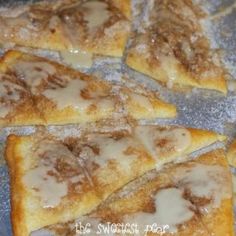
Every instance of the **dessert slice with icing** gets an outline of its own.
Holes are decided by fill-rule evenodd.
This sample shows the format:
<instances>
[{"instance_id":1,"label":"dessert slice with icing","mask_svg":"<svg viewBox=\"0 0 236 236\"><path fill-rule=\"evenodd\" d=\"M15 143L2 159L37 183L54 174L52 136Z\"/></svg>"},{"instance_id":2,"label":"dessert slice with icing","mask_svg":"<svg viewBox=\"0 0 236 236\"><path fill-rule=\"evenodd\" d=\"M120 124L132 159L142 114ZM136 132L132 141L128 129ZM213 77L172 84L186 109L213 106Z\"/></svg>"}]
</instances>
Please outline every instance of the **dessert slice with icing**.
<instances>
[{"instance_id":1,"label":"dessert slice with icing","mask_svg":"<svg viewBox=\"0 0 236 236\"><path fill-rule=\"evenodd\" d=\"M97 121L101 119L112 118L116 114L126 116L130 116L135 119L145 118L172 117L176 116L176 108L172 105L162 101L155 95L144 88L140 86L138 92L122 85L115 85L110 82L99 79L93 76L89 76L43 58L38 57L17 51L9 51L3 57L0 64L0 72L14 78L15 81L24 84L25 88L32 98L35 106L40 113L41 124L62 124L88 122ZM7 116L0 121L9 123ZM24 120L20 120L21 124L25 124ZM12 94L17 93L15 89ZM11 125L16 125L13 121ZM4 102L1 106L5 106ZM138 100L135 98L139 96ZM25 123L27 126L27 121Z\"/></svg>"},{"instance_id":2,"label":"dessert slice with icing","mask_svg":"<svg viewBox=\"0 0 236 236\"><path fill-rule=\"evenodd\" d=\"M154 144L152 149L146 147L145 141L138 136L134 130L130 131L110 132L101 133L97 132L84 133L81 137L68 137L63 140L53 137L46 133L39 133L29 136L18 136L12 135L8 138L6 152L6 158L9 169L11 184L11 216L14 234L17 236L27 235L32 231L48 225L71 220L77 217L88 213L95 208L111 194L124 185L148 171L160 167L164 164L174 160L175 157L180 156L210 144L210 142L203 143L204 136L214 136L214 141L211 137L211 143L215 142L223 138L219 135L202 130L186 129L182 128L182 132L187 135L188 139L178 140L182 138L176 134L180 128L176 127L163 127L160 132L156 130L157 134L150 141ZM166 141L160 146L154 147L157 142L156 140L158 135ZM146 126L148 132L151 128ZM166 138L163 131L166 130ZM180 146L175 143L182 143ZM166 153L162 158L162 153ZM157 152L153 152L154 148ZM17 224L20 220L21 224Z\"/></svg>"},{"instance_id":3,"label":"dessert slice with icing","mask_svg":"<svg viewBox=\"0 0 236 236\"><path fill-rule=\"evenodd\" d=\"M233 215L232 192L231 174L223 150L216 150L203 155L196 159L183 163L169 165L160 172L153 171L132 182L111 197L90 214L73 221L62 224L53 225L32 233L32 236L44 235L45 236L60 236L65 235L70 236L90 230L90 235L96 235L96 232L111 233L108 235L124 235L117 230L122 230L130 235L170 235L187 236L191 235L200 236L207 236L211 235L220 236L225 235L234 236L233 223ZM116 227L111 227L112 222ZM87 228L83 227L87 224Z\"/></svg>"},{"instance_id":4,"label":"dessert slice with icing","mask_svg":"<svg viewBox=\"0 0 236 236\"><path fill-rule=\"evenodd\" d=\"M122 56L126 41L129 34L130 26L130 17L131 5L129 0L113 0L109 1L105 0L88 0L84 1L80 0L54 0L52 1L41 1L36 3L17 6L18 7L4 9L0 13L0 28L2 29L0 33L0 41L3 45L10 42L22 46L60 51L65 58L71 57L67 54L70 51L76 53L78 62L83 57L82 63L85 59L90 64L92 54L96 54L114 56Z\"/></svg>"},{"instance_id":5,"label":"dessert slice with icing","mask_svg":"<svg viewBox=\"0 0 236 236\"><path fill-rule=\"evenodd\" d=\"M7 162L10 169L11 187L11 192L12 220L14 235L28 235L32 231L51 224L67 221L88 213L99 205L105 198L128 182L141 175L146 171L155 167L155 161L148 153L142 145L129 134L118 134L114 133L106 134L101 134L89 134L80 139L68 138L64 143L53 138L42 135L23 137L10 136L8 140L6 155ZM17 224L20 220L21 224Z\"/></svg>"},{"instance_id":6,"label":"dessert slice with icing","mask_svg":"<svg viewBox=\"0 0 236 236\"><path fill-rule=\"evenodd\" d=\"M169 87L176 85L184 87L187 86L210 89L217 90L226 94L227 90L225 77L225 73L216 50L210 48L210 44L203 32L200 22L203 15L201 10L195 5L191 1L179 0L174 1L170 0L165 1L159 0L149 0L145 6L142 23L138 28L127 55L126 63L132 68L143 73L148 75L157 80L165 83Z\"/></svg>"}]
</instances>

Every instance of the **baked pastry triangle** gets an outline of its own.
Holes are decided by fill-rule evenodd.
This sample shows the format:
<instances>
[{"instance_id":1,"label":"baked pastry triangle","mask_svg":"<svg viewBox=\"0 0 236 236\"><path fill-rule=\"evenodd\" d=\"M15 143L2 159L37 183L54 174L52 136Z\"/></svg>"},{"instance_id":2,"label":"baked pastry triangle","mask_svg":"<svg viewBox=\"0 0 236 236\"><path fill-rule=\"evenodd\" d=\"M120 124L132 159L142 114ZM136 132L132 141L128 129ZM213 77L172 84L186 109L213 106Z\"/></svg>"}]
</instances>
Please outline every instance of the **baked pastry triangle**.
<instances>
[{"instance_id":1,"label":"baked pastry triangle","mask_svg":"<svg viewBox=\"0 0 236 236\"><path fill-rule=\"evenodd\" d=\"M176 110L175 106L163 101L155 94L140 86L137 90L134 88L129 88L122 84L118 85L77 71L46 59L17 51L8 51L0 60L0 84L1 88L0 101L0 124L3 126L42 124L46 125L53 124L63 124L92 122L109 118L116 118L116 115L123 116L129 116L135 119L148 119L170 117L176 117ZM6 79L11 82L10 90Z\"/></svg>"},{"instance_id":2,"label":"baked pastry triangle","mask_svg":"<svg viewBox=\"0 0 236 236\"><path fill-rule=\"evenodd\" d=\"M42 1L30 4L22 5L12 8L8 8L0 12L0 25L1 29L0 36L0 42L4 45L7 43L14 43L21 46L60 51L64 53L70 51L79 53L78 58L83 56L83 60L91 60L92 54L96 54L112 56L122 56L130 28L130 18L131 4L129 0L123 0L119 1L115 0L110 1L104 0L81 1L81 0L55 0L51 1Z\"/></svg>"},{"instance_id":3,"label":"baked pastry triangle","mask_svg":"<svg viewBox=\"0 0 236 236\"><path fill-rule=\"evenodd\" d=\"M200 21L203 16L202 10L190 1L182 0L171 1L171 0L164 1L160 0L153 0L147 2L143 16L142 22L136 32L127 54L126 63L133 69L148 75L157 80L163 82L170 88L174 85L182 87L193 87L211 89L226 93L227 87L225 77L225 73L216 50L210 48L210 44L203 32Z\"/></svg>"},{"instance_id":4,"label":"baked pastry triangle","mask_svg":"<svg viewBox=\"0 0 236 236\"><path fill-rule=\"evenodd\" d=\"M120 131L100 133L96 132L85 133L80 137L68 137L62 141L59 137L54 137L46 133L38 133L28 136L20 136L10 135L7 141L6 154L6 158L9 169L11 184L11 216L14 235L17 236L29 235L30 232L46 226L60 222L65 222L86 214L93 210L111 194L132 180L155 168L159 169L166 163L176 160L180 157L184 156L188 153L222 139L223 137L217 134L199 130L175 127L159 127L159 131L155 129L156 135L149 134L154 140L149 139L153 144L153 148L149 150L144 141L134 132ZM212 137L203 143L203 140L207 140L204 136ZM183 137L181 133L187 136ZM161 146L159 142L163 142ZM156 149L156 153L152 151ZM21 224L17 224L20 220Z\"/></svg>"}]
</instances>

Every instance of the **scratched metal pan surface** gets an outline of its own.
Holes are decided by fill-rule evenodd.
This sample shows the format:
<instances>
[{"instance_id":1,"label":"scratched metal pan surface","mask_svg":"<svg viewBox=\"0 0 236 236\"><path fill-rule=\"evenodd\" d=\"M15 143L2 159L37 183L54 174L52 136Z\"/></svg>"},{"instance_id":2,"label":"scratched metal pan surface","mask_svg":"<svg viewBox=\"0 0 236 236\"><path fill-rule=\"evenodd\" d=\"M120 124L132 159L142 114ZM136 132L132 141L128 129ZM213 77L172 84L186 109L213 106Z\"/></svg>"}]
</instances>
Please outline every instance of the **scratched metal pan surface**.
<instances>
[{"instance_id":1,"label":"scratched metal pan surface","mask_svg":"<svg viewBox=\"0 0 236 236\"><path fill-rule=\"evenodd\" d=\"M158 91L163 98L168 101L176 104L178 111L178 118L171 120L155 120L149 122L157 124L175 124L211 130L219 132L228 135L231 139L236 136L236 0L194 0L200 4L209 12L210 16L202 22L205 30L211 42L212 47L221 49L222 53L222 59L229 72L229 91L227 97L215 92L195 89L185 94L168 90L153 80L149 79L145 76L128 68L121 59L101 58L97 58L92 68L84 71L90 73L102 74L105 79L119 81L123 72L134 81L145 84L150 89ZM9 177L7 173L7 168L3 159L3 154L5 139L9 133L28 134L35 131L35 127L10 128L0 129L0 236L12 236L10 218ZM72 134L76 135L80 133L80 127L75 126L57 127L48 127L50 132L57 133ZM35 0L28 1L24 0L0 0L0 7L6 7L18 4L22 4L30 2L35 2ZM133 0L134 12L137 12L136 7L145 0ZM57 56L46 53L43 55L57 59ZM149 123L146 120L141 123Z\"/></svg>"}]
</instances>

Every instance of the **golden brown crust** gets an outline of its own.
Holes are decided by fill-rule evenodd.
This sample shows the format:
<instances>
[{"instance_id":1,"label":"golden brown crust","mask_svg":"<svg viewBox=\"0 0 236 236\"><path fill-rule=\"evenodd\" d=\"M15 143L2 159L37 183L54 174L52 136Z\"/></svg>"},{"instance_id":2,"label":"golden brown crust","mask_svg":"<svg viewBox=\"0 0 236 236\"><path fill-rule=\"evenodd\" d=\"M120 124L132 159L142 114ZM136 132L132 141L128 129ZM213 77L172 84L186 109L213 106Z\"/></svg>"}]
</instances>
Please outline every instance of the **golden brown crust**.
<instances>
[{"instance_id":1,"label":"golden brown crust","mask_svg":"<svg viewBox=\"0 0 236 236\"><path fill-rule=\"evenodd\" d=\"M11 198L11 219L13 231L14 236L19 236L28 235L25 214L23 202L25 200L21 197L25 195L25 191L22 187L21 171L22 161L21 157L19 156L18 147L19 147L21 143L21 139L14 135L10 135L8 138L6 146L5 154L5 158L9 167L9 171L11 186L10 184ZM21 222L21 224L18 223Z\"/></svg>"},{"instance_id":2,"label":"golden brown crust","mask_svg":"<svg viewBox=\"0 0 236 236\"><path fill-rule=\"evenodd\" d=\"M218 134L218 133L210 131L193 128L189 128L190 134L191 132L192 140L194 140L194 145L187 150L186 152L189 153L193 152L194 150L198 150L209 145L218 141L220 141L221 142L226 140L227 138L226 136Z\"/></svg>"}]
</instances>

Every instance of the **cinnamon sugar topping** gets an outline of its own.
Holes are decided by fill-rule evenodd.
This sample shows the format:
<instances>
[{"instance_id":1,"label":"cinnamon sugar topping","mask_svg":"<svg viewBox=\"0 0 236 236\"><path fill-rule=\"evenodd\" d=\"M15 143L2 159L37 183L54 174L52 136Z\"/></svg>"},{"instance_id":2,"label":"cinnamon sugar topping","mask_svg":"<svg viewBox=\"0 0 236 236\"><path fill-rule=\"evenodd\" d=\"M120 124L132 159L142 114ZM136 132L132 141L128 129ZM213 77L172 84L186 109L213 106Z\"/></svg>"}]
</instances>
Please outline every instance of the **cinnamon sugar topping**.
<instances>
[{"instance_id":1,"label":"cinnamon sugar topping","mask_svg":"<svg viewBox=\"0 0 236 236\"><path fill-rule=\"evenodd\" d=\"M26 89L22 86L12 81L12 79L16 79L10 76L6 75L0 74L0 118L3 118L11 111L12 107L16 105L21 102L20 100L25 93L27 93Z\"/></svg>"},{"instance_id":2,"label":"cinnamon sugar topping","mask_svg":"<svg viewBox=\"0 0 236 236\"><path fill-rule=\"evenodd\" d=\"M24 176L23 180L27 187L31 189L32 194L38 197L41 206L45 208L51 207L50 208L58 206L61 202L63 197L67 196L72 191L77 193L81 191L81 184L86 179L83 173L83 171L77 159L64 145L59 142L51 140L45 140L41 141L36 145L32 151L38 156L35 163L27 172Z\"/></svg>"},{"instance_id":3,"label":"cinnamon sugar topping","mask_svg":"<svg viewBox=\"0 0 236 236\"><path fill-rule=\"evenodd\" d=\"M146 58L148 53L149 62L154 64L158 63L162 63L162 68L169 80L173 81L177 77L174 74L176 70L181 70L181 67L195 79L197 80L208 78L206 79L218 78L224 76L224 70L221 65L217 52L210 48L210 44L201 27L200 20L204 15L203 11L192 3L192 1L176 0L177 1L168 0L166 1L158 0L152 3L152 8L147 11L148 16L145 16L145 20L149 23L144 26L144 31L138 33L133 41L132 50L135 50ZM140 50L140 44L145 46L145 50ZM170 63L166 63L166 60L169 56Z\"/></svg>"}]
</instances>

